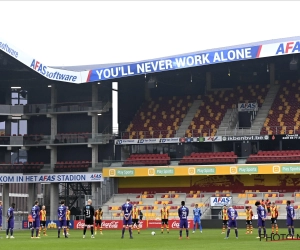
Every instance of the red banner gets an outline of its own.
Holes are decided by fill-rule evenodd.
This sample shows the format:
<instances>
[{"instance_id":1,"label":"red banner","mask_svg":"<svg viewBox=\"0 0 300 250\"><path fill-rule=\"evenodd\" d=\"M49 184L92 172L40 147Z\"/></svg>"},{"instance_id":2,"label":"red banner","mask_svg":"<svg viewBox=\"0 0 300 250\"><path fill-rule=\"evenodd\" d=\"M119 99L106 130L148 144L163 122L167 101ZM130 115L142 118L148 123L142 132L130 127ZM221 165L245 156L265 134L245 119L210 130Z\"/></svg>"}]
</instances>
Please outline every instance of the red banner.
<instances>
[{"instance_id":1,"label":"red banner","mask_svg":"<svg viewBox=\"0 0 300 250\"><path fill-rule=\"evenodd\" d=\"M102 223L102 227L104 230L111 229L122 229L123 225L123 221L121 220L103 220ZM147 221L143 220L145 221L140 221L140 225L139 223L141 229L153 228L154 229L160 229L161 227L161 221L159 220L151 220ZM169 220L169 228L172 229L179 229L179 220ZM84 220L75 220L74 223L74 229L83 229L85 224L84 225ZM190 229L193 224L193 221L191 220L188 221L189 227Z\"/></svg>"}]
</instances>

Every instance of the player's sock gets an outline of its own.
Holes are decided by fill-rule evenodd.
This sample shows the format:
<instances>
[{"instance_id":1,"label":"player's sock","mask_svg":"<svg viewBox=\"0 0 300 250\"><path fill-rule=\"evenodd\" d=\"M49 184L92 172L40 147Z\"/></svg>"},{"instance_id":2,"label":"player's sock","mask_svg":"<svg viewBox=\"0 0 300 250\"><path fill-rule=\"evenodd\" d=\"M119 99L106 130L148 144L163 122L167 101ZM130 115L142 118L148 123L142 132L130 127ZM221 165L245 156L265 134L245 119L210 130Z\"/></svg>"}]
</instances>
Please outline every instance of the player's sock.
<instances>
[{"instance_id":1,"label":"player's sock","mask_svg":"<svg viewBox=\"0 0 300 250\"><path fill-rule=\"evenodd\" d=\"M228 238L230 233L230 229L227 229L227 238Z\"/></svg>"},{"instance_id":2,"label":"player's sock","mask_svg":"<svg viewBox=\"0 0 300 250\"><path fill-rule=\"evenodd\" d=\"M223 224L222 232L225 232L225 226Z\"/></svg>"},{"instance_id":3,"label":"player's sock","mask_svg":"<svg viewBox=\"0 0 300 250\"><path fill-rule=\"evenodd\" d=\"M169 227L170 226L166 225L167 232L169 233Z\"/></svg>"},{"instance_id":4,"label":"player's sock","mask_svg":"<svg viewBox=\"0 0 300 250\"><path fill-rule=\"evenodd\" d=\"M182 230L179 231L180 237L182 237Z\"/></svg>"},{"instance_id":5,"label":"player's sock","mask_svg":"<svg viewBox=\"0 0 300 250\"><path fill-rule=\"evenodd\" d=\"M278 234L278 225L276 225L276 234Z\"/></svg>"},{"instance_id":6,"label":"player's sock","mask_svg":"<svg viewBox=\"0 0 300 250\"><path fill-rule=\"evenodd\" d=\"M292 227L292 236L294 236L294 227Z\"/></svg>"},{"instance_id":7,"label":"player's sock","mask_svg":"<svg viewBox=\"0 0 300 250\"><path fill-rule=\"evenodd\" d=\"M238 231L239 230L235 229L235 234L237 238L238 236Z\"/></svg>"},{"instance_id":8,"label":"player's sock","mask_svg":"<svg viewBox=\"0 0 300 250\"><path fill-rule=\"evenodd\" d=\"M125 232L125 228L123 226L122 231L122 237L123 237Z\"/></svg>"},{"instance_id":9,"label":"player's sock","mask_svg":"<svg viewBox=\"0 0 300 250\"><path fill-rule=\"evenodd\" d=\"M58 237L60 237L60 228L58 228Z\"/></svg>"},{"instance_id":10,"label":"player's sock","mask_svg":"<svg viewBox=\"0 0 300 250\"><path fill-rule=\"evenodd\" d=\"M66 229L68 235L69 232L69 228Z\"/></svg>"},{"instance_id":11,"label":"player's sock","mask_svg":"<svg viewBox=\"0 0 300 250\"><path fill-rule=\"evenodd\" d=\"M85 226L84 229L83 234L85 235L86 234L87 226Z\"/></svg>"},{"instance_id":12,"label":"player's sock","mask_svg":"<svg viewBox=\"0 0 300 250\"><path fill-rule=\"evenodd\" d=\"M42 230L42 227L39 228L39 234Z\"/></svg>"},{"instance_id":13,"label":"player's sock","mask_svg":"<svg viewBox=\"0 0 300 250\"><path fill-rule=\"evenodd\" d=\"M39 235L39 228L37 228L36 231L36 237L40 236Z\"/></svg>"},{"instance_id":14,"label":"player's sock","mask_svg":"<svg viewBox=\"0 0 300 250\"><path fill-rule=\"evenodd\" d=\"M261 239L261 228L258 229L258 234Z\"/></svg>"},{"instance_id":15,"label":"player's sock","mask_svg":"<svg viewBox=\"0 0 300 250\"><path fill-rule=\"evenodd\" d=\"M250 232L251 234L253 230L253 226L251 225L250 225Z\"/></svg>"},{"instance_id":16,"label":"player's sock","mask_svg":"<svg viewBox=\"0 0 300 250\"><path fill-rule=\"evenodd\" d=\"M247 235L249 232L249 226L247 224L246 231Z\"/></svg>"},{"instance_id":17,"label":"player's sock","mask_svg":"<svg viewBox=\"0 0 300 250\"><path fill-rule=\"evenodd\" d=\"M46 235L46 227L44 227L43 230L43 234Z\"/></svg>"},{"instance_id":18,"label":"player's sock","mask_svg":"<svg viewBox=\"0 0 300 250\"><path fill-rule=\"evenodd\" d=\"M201 232L202 230L202 224L200 222L199 226Z\"/></svg>"},{"instance_id":19,"label":"player's sock","mask_svg":"<svg viewBox=\"0 0 300 250\"><path fill-rule=\"evenodd\" d=\"M194 232L196 228L196 224L194 224L193 230Z\"/></svg>"},{"instance_id":20,"label":"player's sock","mask_svg":"<svg viewBox=\"0 0 300 250\"><path fill-rule=\"evenodd\" d=\"M10 235L13 236L13 229L10 229Z\"/></svg>"},{"instance_id":21,"label":"player's sock","mask_svg":"<svg viewBox=\"0 0 300 250\"><path fill-rule=\"evenodd\" d=\"M189 231L190 230L186 229L186 237L189 237Z\"/></svg>"},{"instance_id":22,"label":"player's sock","mask_svg":"<svg viewBox=\"0 0 300 250\"><path fill-rule=\"evenodd\" d=\"M272 233L274 233L274 225L272 223Z\"/></svg>"},{"instance_id":23,"label":"player's sock","mask_svg":"<svg viewBox=\"0 0 300 250\"><path fill-rule=\"evenodd\" d=\"M265 238L266 236L266 228L263 228L264 236Z\"/></svg>"},{"instance_id":24,"label":"player's sock","mask_svg":"<svg viewBox=\"0 0 300 250\"><path fill-rule=\"evenodd\" d=\"M67 237L66 228L64 228L64 233L65 237Z\"/></svg>"},{"instance_id":25,"label":"player's sock","mask_svg":"<svg viewBox=\"0 0 300 250\"><path fill-rule=\"evenodd\" d=\"M100 235L102 232L102 227L100 227L99 232L100 230Z\"/></svg>"},{"instance_id":26,"label":"player's sock","mask_svg":"<svg viewBox=\"0 0 300 250\"><path fill-rule=\"evenodd\" d=\"M289 226L288 230L288 234L291 235L291 228Z\"/></svg>"},{"instance_id":27,"label":"player's sock","mask_svg":"<svg viewBox=\"0 0 300 250\"><path fill-rule=\"evenodd\" d=\"M31 232L31 237L33 237L34 233L34 229L32 227Z\"/></svg>"},{"instance_id":28,"label":"player's sock","mask_svg":"<svg viewBox=\"0 0 300 250\"><path fill-rule=\"evenodd\" d=\"M131 238L132 236L132 229L133 228L129 227L129 234Z\"/></svg>"},{"instance_id":29,"label":"player's sock","mask_svg":"<svg viewBox=\"0 0 300 250\"><path fill-rule=\"evenodd\" d=\"M7 237L9 233L9 229L7 227L6 232Z\"/></svg>"},{"instance_id":30,"label":"player's sock","mask_svg":"<svg viewBox=\"0 0 300 250\"><path fill-rule=\"evenodd\" d=\"M138 235L140 233L140 229L139 226L137 227Z\"/></svg>"},{"instance_id":31,"label":"player's sock","mask_svg":"<svg viewBox=\"0 0 300 250\"><path fill-rule=\"evenodd\" d=\"M94 229L92 225L91 227L91 235L95 234L94 233Z\"/></svg>"},{"instance_id":32,"label":"player's sock","mask_svg":"<svg viewBox=\"0 0 300 250\"><path fill-rule=\"evenodd\" d=\"M164 230L164 226L162 226L161 228L161 232L162 234Z\"/></svg>"}]
</instances>

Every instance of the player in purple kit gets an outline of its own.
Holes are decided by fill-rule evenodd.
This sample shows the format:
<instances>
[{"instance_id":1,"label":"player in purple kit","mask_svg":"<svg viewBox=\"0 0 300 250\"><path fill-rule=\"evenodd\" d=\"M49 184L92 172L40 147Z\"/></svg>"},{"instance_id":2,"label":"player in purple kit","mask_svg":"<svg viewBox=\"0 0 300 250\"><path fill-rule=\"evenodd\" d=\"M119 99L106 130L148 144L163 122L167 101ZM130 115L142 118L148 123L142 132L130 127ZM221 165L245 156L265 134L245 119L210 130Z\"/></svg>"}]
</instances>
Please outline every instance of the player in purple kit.
<instances>
[{"instance_id":1,"label":"player in purple kit","mask_svg":"<svg viewBox=\"0 0 300 250\"><path fill-rule=\"evenodd\" d=\"M182 229L185 228L186 230L186 236L188 240L189 238L188 221L189 210L186 206L185 208L185 201L181 201L181 206L178 210L178 215L180 219L180 226L179 224L180 229L179 233L180 235L179 239L182 239Z\"/></svg>"},{"instance_id":2,"label":"player in purple kit","mask_svg":"<svg viewBox=\"0 0 300 250\"><path fill-rule=\"evenodd\" d=\"M265 222L267 214L267 212L265 208L261 205L260 201L257 201L255 204L255 206L257 206L258 223L258 237L256 238L261 238L261 228L263 228L264 233L264 237L266 237L266 233Z\"/></svg>"},{"instance_id":3,"label":"player in purple kit","mask_svg":"<svg viewBox=\"0 0 300 250\"><path fill-rule=\"evenodd\" d=\"M40 211L39 202L37 201L35 201L35 205L32 207L31 211L32 219L33 217L33 222L31 230L31 237L33 240L34 236L33 236L34 234L34 229L36 229L36 234L35 238L40 238L39 236L40 220Z\"/></svg>"},{"instance_id":4,"label":"player in purple kit","mask_svg":"<svg viewBox=\"0 0 300 250\"><path fill-rule=\"evenodd\" d=\"M124 238L124 235L126 226L128 226L130 237L130 239L133 239L132 234L132 211L133 207L131 203L130 205L130 199L127 199L125 204L122 205L121 210L122 210L121 212L123 215L123 220L122 237L120 238Z\"/></svg>"},{"instance_id":5,"label":"player in purple kit","mask_svg":"<svg viewBox=\"0 0 300 250\"><path fill-rule=\"evenodd\" d=\"M236 220L238 216L237 209L236 211L233 207L229 207L229 210L228 208L227 213L229 220L227 228L227 236L224 238L227 239L229 238L229 236L231 228L233 228L234 226L236 238L237 240L238 238L237 222Z\"/></svg>"},{"instance_id":6,"label":"player in purple kit","mask_svg":"<svg viewBox=\"0 0 300 250\"><path fill-rule=\"evenodd\" d=\"M2 201L0 199L0 230L2 230L2 209L3 209L2 205Z\"/></svg>"},{"instance_id":7,"label":"player in purple kit","mask_svg":"<svg viewBox=\"0 0 300 250\"><path fill-rule=\"evenodd\" d=\"M295 211L293 206L291 206L291 201L288 200L286 204L287 205L286 209L287 213L287 221L288 231L289 235L293 237L294 235L294 223L295 215Z\"/></svg>"},{"instance_id":8,"label":"player in purple kit","mask_svg":"<svg viewBox=\"0 0 300 250\"><path fill-rule=\"evenodd\" d=\"M66 231L67 224L66 221L66 213L67 209L65 205L65 201L63 200L62 199L61 204L58 208L58 218L59 222L58 229L58 238L60 238L60 232L62 227L64 231L64 233L65 238L68 238Z\"/></svg>"},{"instance_id":9,"label":"player in purple kit","mask_svg":"<svg viewBox=\"0 0 300 250\"><path fill-rule=\"evenodd\" d=\"M14 238L13 234L14 224L14 213L15 203L12 203L10 208L8 209L7 214L7 221L6 238L8 238ZM10 233L10 237L9 236L9 231Z\"/></svg>"}]
</instances>

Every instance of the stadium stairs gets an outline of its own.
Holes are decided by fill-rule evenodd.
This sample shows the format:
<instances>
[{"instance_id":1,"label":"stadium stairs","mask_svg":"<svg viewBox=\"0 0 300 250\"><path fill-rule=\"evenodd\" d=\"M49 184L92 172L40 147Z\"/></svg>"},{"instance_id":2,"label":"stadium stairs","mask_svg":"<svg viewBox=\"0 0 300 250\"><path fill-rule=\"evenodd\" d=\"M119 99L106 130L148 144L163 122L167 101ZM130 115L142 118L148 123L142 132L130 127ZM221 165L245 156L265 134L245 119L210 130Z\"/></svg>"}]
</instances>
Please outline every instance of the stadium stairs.
<instances>
[{"instance_id":1,"label":"stadium stairs","mask_svg":"<svg viewBox=\"0 0 300 250\"><path fill-rule=\"evenodd\" d=\"M191 122L191 121L194 117L201 103L201 100L195 100L189 110L178 129L176 132L176 136L174 137L183 137L185 136L185 132L188 128Z\"/></svg>"}]
</instances>

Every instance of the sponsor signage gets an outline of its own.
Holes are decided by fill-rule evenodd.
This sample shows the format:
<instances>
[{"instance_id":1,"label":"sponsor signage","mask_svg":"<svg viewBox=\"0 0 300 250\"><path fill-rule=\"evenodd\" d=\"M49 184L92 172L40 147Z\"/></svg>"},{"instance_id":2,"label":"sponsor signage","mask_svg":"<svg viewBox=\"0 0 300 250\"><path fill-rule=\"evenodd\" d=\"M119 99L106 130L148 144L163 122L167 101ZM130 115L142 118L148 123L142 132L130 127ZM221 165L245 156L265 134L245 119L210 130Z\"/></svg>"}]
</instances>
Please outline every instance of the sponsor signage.
<instances>
[{"instance_id":1,"label":"sponsor signage","mask_svg":"<svg viewBox=\"0 0 300 250\"><path fill-rule=\"evenodd\" d=\"M222 141L222 137L220 136L212 136L208 137L199 137L197 141L200 142L220 142Z\"/></svg>"},{"instance_id":2,"label":"sponsor signage","mask_svg":"<svg viewBox=\"0 0 300 250\"><path fill-rule=\"evenodd\" d=\"M20 174L0 174L0 183L48 183L69 182L96 182L103 181L103 177L102 173L81 173L73 172L75 173L71 173L49 174L34 174L30 175Z\"/></svg>"},{"instance_id":3,"label":"sponsor signage","mask_svg":"<svg viewBox=\"0 0 300 250\"><path fill-rule=\"evenodd\" d=\"M101 225L104 230L111 230L118 229L122 229L123 225L123 221L121 220L102 220L102 225ZM160 229L161 227L161 223L160 219L158 220L150 220L146 221L140 220L139 223L141 229L153 228L154 230L155 228ZM84 221L85 220L75 220L74 223L74 229L83 229L85 224ZM179 220L169 220L169 228L172 229L179 229ZM188 220L188 222L189 228L192 224L192 220Z\"/></svg>"},{"instance_id":4,"label":"sponsor signage","mask_svg":"<svg viewBox=\"0 0 300 250\"><path fill-rule=\"evenodd\" d=\"M139 139L116 139L115 141L115 145L126 145L145 144L157 144L183 143L202 142L221 142L222 140L222 136L212 136L208 137L196 137L176 138L159 138Z\"/></svg>"},{"instance_id":5,"label":"sponsor signage","mask_svg":"<svg viewBox=\"0 0 300 250\"><path fill-rule=\"evenodd\" d=\"M123 145L140 144L156 144L173 143L178 143L183 141L179 139L181 138L150 138L148 139L119 139L115 140L115 145Z\"/></svg>"},{"instance_id":6,"label":"sponsor signage","mask_svg":"<svg viewBox=\"0 0 300 250\"><path fill-rule=\"evenodd\" d=\"M300 135L297 134L289 135L288 134L281 137L283 138L281 139L286 140L295 140L300 139Z\"/></svg>"},{"instance_id":7,"label":"sponsor signage","mask_svg":"<svg viewBox=\"0 0 300 250\"><path fill-rule=\"evenodd\" d=\"M254 141L265 140L269 140L269 135L251 135L247 136L243 135L244 136L222 136L222 141Z\"/></svg>"},{"instance_id":8,"label":"sponsor signage","mask_svg":"<svg viewBox=\"0 0 300 250\"><path fill-rule=\"evenodd\" d=\"M201 51L180 55L148 60L132 63L121 63L116 65L81 71L73 71L58 69L54 67L50 67L43 64L38 60L26 54L8 42L1 38L0 39L0 49L6 53L45 77L52 80L76 83L84 83L139 75L143 75L157 72L161 72L207 65L260 58L300 53L300 41L298 36L293 38L279 39L275 41L266 41L254 44L248 44L233 46L227 49L216 49Z\"/></svg>"},{"instance_id":9,"label":"sponsor signage","mask_svg":"<svg viewBox=\"0 0 300 250\"><path fill-rule=\"evenodd\" d=\"M210 206L213 207L219 206L218 207L226 205L228 206L232 205L232 197L210 197Z\"/></svg>"},{"instance_id":10,"label":"sponsor signage","mask_svg":"<svg viewBox=\"0 0 300 250\"><path fill-rule=\"evenodd\" d=\"M114 168L108 167L103 169L103 177L138 177L161 176L185 176L208 175L231 175L254 174L267 174L296 173L300 173L300 163L291 163L289 164L259 164L254 165L250 164L230 165L209 165L193 166L189 165L185 166L155 167L135 167L128 169L126 167Z\"/></svg>"},{"instance_id":11,"label":"sponsor signage","mask_svg":"<svg viewBox=\"0 0 300 250\"><path fill-rule=\"evenodd\" d=\"M238 112L256 111L258 111L258 104L256 103L238 103Z\"/></svg>"}]
</instances>

